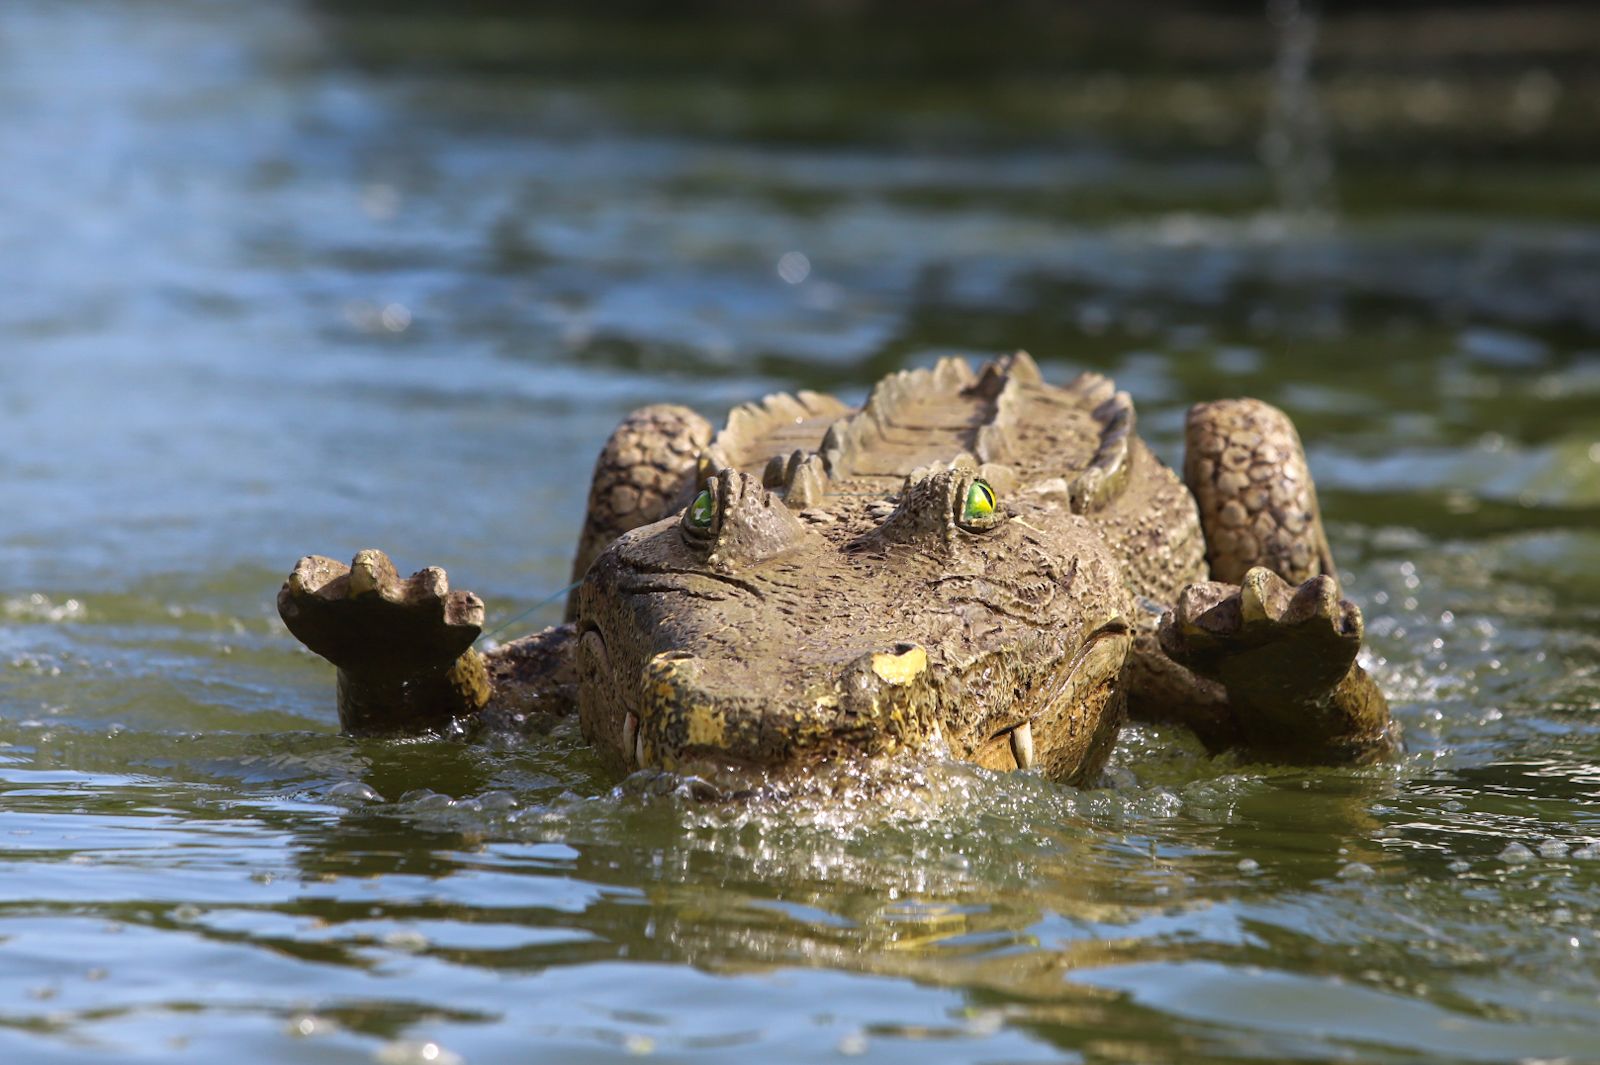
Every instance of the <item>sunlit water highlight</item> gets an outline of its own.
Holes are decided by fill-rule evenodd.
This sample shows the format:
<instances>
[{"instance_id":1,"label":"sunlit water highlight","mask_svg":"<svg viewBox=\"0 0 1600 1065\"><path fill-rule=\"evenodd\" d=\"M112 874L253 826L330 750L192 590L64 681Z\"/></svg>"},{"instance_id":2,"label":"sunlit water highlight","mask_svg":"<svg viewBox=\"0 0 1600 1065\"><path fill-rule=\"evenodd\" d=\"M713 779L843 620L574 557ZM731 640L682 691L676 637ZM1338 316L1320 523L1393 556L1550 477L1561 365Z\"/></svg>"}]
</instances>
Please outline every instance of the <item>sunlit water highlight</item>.
<instances>
[{"instance_id":1,"label":"sunlit water highlight","mask_svg":"<svg viewBox=\"0 0 1600 1065\"><path fill-rule=\"evenodd\" d=\"M557 47L628 50L614 29L397 12L379 25L322 5L16 0L0 11L0 487L0 1050L9 1060L668 1061L1595 1060L1600 1013L1600 272L1593 159L1560 139L1595 114L1594 84L1511 63L1507 110L1480 113L1550 152L1540 170L1483 162L1458 183L1341 159L1338 227L1288 222L1225 78L1199 82L1154 66L1059 82L1042 135L1015 85L826 88L803 114L784 87L541 70ZM295 556L378 545L486 595L494 624L537 606L527 627L554 620L595 448L627 408L665 398L716 411L773 388L815 387L857 397L881 371L1024 346L1055 376L1099 368L1135 394L1143 433L1175 460L1184 406L1219 394L1256 394L1292 411L1308 444L1349 591L1367 610L1373 667L1408 732L1404 758L1360 771L1269 767L1207 757L1179 732L1132 730L1100 787L1082 791L933 761L833 796L706 805L651 776L610 781L570 728L480 741L353 742L335 736L330 669L292 645L271 597ZM1446 145L1473 87L1435 78L1397 89L1420 128ZM1326 120L1383 132L1357 81L1330 86ZM1174 133L1164 155L1141 137Z\"/></svg>"}]
</instances>

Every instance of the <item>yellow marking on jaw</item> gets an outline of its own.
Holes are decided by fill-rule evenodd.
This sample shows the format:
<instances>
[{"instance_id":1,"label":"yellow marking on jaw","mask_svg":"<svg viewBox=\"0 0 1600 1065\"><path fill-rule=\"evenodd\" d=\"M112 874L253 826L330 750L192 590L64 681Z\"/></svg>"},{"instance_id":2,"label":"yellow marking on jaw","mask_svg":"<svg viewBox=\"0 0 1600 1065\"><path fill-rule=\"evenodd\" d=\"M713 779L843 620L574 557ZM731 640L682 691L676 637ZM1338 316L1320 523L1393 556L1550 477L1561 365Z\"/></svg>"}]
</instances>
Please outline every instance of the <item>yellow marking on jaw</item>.
<instances>
[{"instance_id":1,"label":"yellow marking on jaw","mask_svg":"<svg viewBox=\"0 0 1600 1065\"><path fill-rule=\"evenodd\" d=\"M727 744L726 722L720 709L712 706L697 705L686 708L684 719L687 735L687 745L692 746L707 746L719 749L724 748Z\"/></svg>"},{"instance_id":2,"label":"yellow marking on jaw","mask_svg":"<svg viewBox=\"0 0 1600 1065\"><path fill-rule=\"evenodd\" d=\"M882 653L874 654L871 661L872 670L880 678L890 685L903 685L909 683L927 669L927 654L921 646L914 646L902 654Z\"/></svg>"},{"instance_id":3,"label":"yellow marking on jaw","mask_svg":"<svg viewBox=\"0 0 1600 1065\"><path fill-rule=\"evenodd\" d=\"M665 714L684 727L684 745L724 748L728 745L728 730L723 708L705 700L692 688L686 668L675 660L658 656L649 665L649 686L656 715ZM662 751L660 757L665 768L672 768L675 761L668 752Z\"/></svg>"}]
</instances>

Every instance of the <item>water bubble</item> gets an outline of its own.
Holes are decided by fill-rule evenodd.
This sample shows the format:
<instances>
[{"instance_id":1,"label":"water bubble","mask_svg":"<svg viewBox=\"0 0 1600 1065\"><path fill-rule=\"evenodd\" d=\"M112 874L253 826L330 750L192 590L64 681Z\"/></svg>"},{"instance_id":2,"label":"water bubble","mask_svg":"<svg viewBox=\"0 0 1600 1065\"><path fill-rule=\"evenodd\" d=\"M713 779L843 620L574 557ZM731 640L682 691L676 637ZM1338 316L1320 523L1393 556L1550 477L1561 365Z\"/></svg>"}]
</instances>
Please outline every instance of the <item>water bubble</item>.
<instances>
[{"instance_id":1,"label":"water bubble","mask_svg":"<svg viewBox=\"0 0 1600 1065\"><path fill-rule=\"evenodd\" d=\"M419 953L431 947L431 941L422 933L414 929L400 929L385 934L381 940L382 944L392 949L412 953Z\"/></svg>"},{"instance_id":2,"label":"water bubble","mask_svg":"<svg viewBox=\"0 0 1600 1065\"><path fill-rule=\"evenodd\" d=\"M1541 857L1548 859L1558 859L1567 856L1570 847L1565 843L1553 838L1542 841L1538 848L1538 852Z\"/></svg>"},{"instance_id":3,"label":"water bubble","mask_svg":"<svg viewBox=\"0 0 1600 1065\"><path fill-rule=\"evenodd\" d=\"M381 1065L464 1065L465 1058L433 1042L397 1040L383 1045L372 1056Z\"/></svg>"},{"instance_id":4,"label":"water bubble","mask_svg":"<svg viewBox=\"0 0 1600 1065\"><path fill-rule=\"evenodd\" d=\"M357 803L381 801L379 794L367 784L359 781L344 781L331 786L326 793L327 798L335 801L351 803Z\"/></svg>"},{"instance_id":5,"label":"water bubble","mask_svg":"<svg viewBox=\"0 0 1600 1065\"><path fill-rule=\"evenodd\" d=\"M417 810L427 810L444 809L452 807L456 804L456 800L450 797L425 788L408 790L401 797L401 803Z\"/></svg>"},{"instance_id":6,"label":"water bubble","mask_svg":"<svg viewBox=\"0 0 1600 1065\"><path fill-rule=\"evenodd\" d=\"M1533 851L1525 845L1520 843L1510 843L1499 855L1500 859L1510 864L1525 864L1532 861L1535 856Z\"/></svg>"},{"instance_id":7,"label":"water bubble","mask_svg":"<svg viewBox=\"0 0 1600 1065\"><path fill-rule=\"evenodd\" d=\"M287 1026L288 1033L297 1037L310 1037L326 1035L337 1030L338 1026L333 1020L310 1013L298 1013L290 1017Z\"/></svg>"},{"instance_id":8,"label":"water bubble","mask_svg":"<svg viewBox=\"0 0 1600 1065\"><path fill-rule=\"evenodd\" d=\"M412 323L412 313L405 305L398 303L389 303L381 311L379 317L383 328L389 332L396 333L404 332Z\"/></svg>"},{"instance_id":9,"label":"water bubble","mask_svg":"<svg viewBox=\"0 0 1600 1065\"><path fill-rule=\"evenodd\" d=\"M841 1038L836 1046L837 1052L843 1056L861 1056L867 1052L869 1044L866 1035L858 1032L848 1034Z\"/></svg>"},{"instance_id":10,"label":"water bubble","mask_svg":"<svg viewBox=\"0 0 1600 1065\"><path fill-rule=\"evenodd\" d=\"M1239 872L1245 875L1254 875L1260 871L1260 865L1257 860L1250 858L1243 858L1237 864L1237 868Z\"/></svg>"},{"instance_id":11,"label":"water bubble","mask_svg":"<svg viewBox=\"0 0 1600 1065\"><path fill-rule=\"evenodd\" d=\"M1457 859L1450 862L1447 867L1448 870L1458 875L1463 874L1470 870L1470 863L1462 859Z\"/></svg>"},{"instance_id":12,"label":"water bubble","mask_svg":"<svg viewBox=\"0 0 1600 1065\"><path fill-rule=\"evenodd\" d=\"M809 258L804 254L798 251L789 251L780 257L777 264L777 273L782 280L792 285L804 282L811 272L811 264Z\"/></svg>"},{"instance_id":13,"label":"water bubble","mask_svg":"<svg viewBox=\"0 0 1600 1065\"><path fill-rule=\"evenodd\" d=\"M1341 879L1353 880L1358 879L1368 879L1375 875L1375 871L1370 865L1360 862L1349 862L1339 870L1338 875Z\"/></svg>"},{"instance_id":14,"label":"water bubble","mask_svg":"<svg viewBox=\"0 0 1600 1065\"><path fill-rule=\"evenodd\" d=\"M1570 852L1569 857L1579 860L1591 860L1600 859L1600 844L1589 844L1582 847L1575 849Z\"/></svg>"},{"instance_id":15,"label":"water bubble","mask_svg":"<svg viewBox=\"0 0 1600 1065\"><path fill-rule=\"evenodd\" d=\"M1113 766L1106 769L1103 776L1103 782L1106 787L1115 791L1128 791L1138 788L1139 782L1136 774L1129 768L1125 766Z\"/></svg>"},{"instance_id":16,"label":"water bubble","mask_svg":"<svg viewBox=\"0 0 1600 1065\"><path fill-rule=\"evenodd\" d=\"M70 598L59 604L43 593L32 593L24 599L19 598L0 600L0 616L55 622L81 619L85 612L83 605L77 598Z\"/></svg>"},{"instance_id":17,"label":"water bubble","mask_svg":"<svg viewBox=\"0 0 1600 1065\"><path fill-rule=\"evenodd\" d=\"M174 908L171 915L174 920L187 923L199 920L203 915L201 908L193 904L183 903Z\"/></svg>"}]
</instances>

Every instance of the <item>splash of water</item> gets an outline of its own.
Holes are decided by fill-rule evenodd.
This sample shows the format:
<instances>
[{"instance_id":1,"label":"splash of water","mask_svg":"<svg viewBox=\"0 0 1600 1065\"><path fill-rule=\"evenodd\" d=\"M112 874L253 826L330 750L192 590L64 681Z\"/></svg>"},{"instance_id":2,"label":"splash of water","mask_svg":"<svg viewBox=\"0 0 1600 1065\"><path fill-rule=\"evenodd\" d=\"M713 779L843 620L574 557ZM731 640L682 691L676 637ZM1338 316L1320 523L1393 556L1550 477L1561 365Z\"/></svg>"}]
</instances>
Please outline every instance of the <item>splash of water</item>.
<instances>
[{"instance_id":1,"label":"splash of water","mask_svg":"<svg viewBox=\"0 0 1600 1065\"><path fill-rule=\"evenodd\" d=\"M1259 155L1267 168L1275 190L1277 207L1286 228L1302 233L1325 231L1333 227L1335 210L1333 158L1312 72L1318 29L1316 0L1267 0L1267 17L1278 33L1266 127L1260 142Z\"/></svg>"}]
</instances>

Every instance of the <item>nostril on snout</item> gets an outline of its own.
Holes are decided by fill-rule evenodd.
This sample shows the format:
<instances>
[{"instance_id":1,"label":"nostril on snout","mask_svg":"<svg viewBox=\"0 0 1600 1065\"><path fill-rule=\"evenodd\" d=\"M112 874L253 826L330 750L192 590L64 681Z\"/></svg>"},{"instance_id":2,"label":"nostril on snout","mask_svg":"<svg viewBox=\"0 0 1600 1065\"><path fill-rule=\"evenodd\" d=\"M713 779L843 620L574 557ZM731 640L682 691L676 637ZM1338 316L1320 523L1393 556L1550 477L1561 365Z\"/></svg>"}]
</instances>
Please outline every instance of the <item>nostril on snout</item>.
<instances>
[{"instance_id":1,"label":"nostril on snout","mask_svg":"<svg viewBox=\"0 0 1600 1065\"><path fill-rule=\"evenodd\" d=\"M926 651L915 642L903 641L894 644L890 651L874 654L871 658L871 669L881 680L891 685L901 685L910 683L928 667Z\"/></svg>"}]
</instances>

